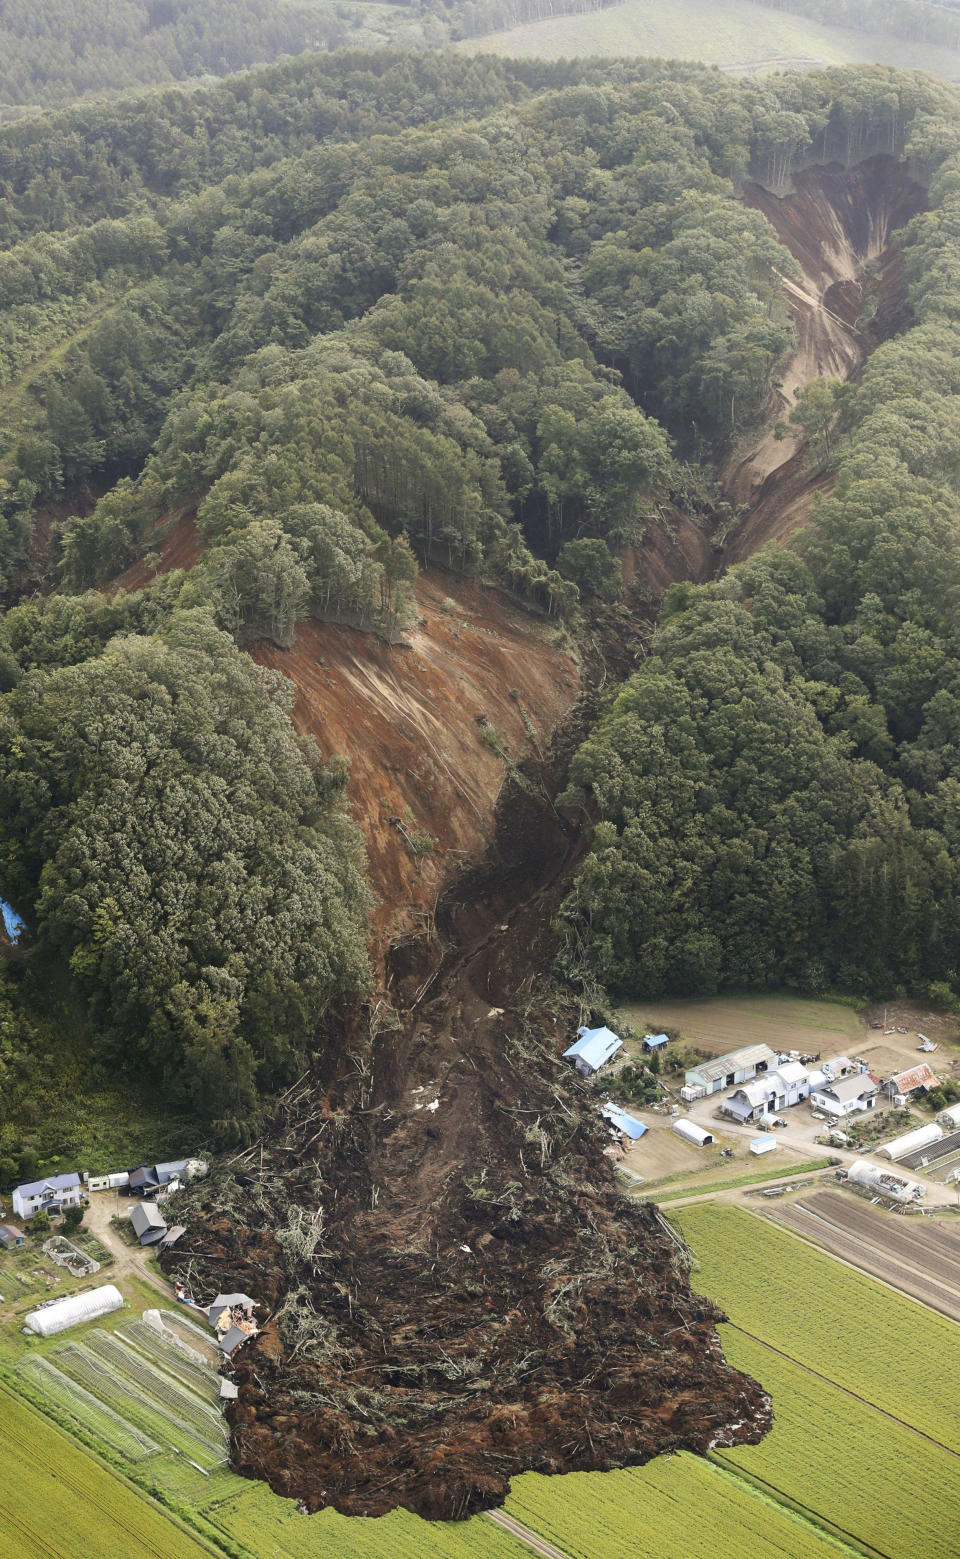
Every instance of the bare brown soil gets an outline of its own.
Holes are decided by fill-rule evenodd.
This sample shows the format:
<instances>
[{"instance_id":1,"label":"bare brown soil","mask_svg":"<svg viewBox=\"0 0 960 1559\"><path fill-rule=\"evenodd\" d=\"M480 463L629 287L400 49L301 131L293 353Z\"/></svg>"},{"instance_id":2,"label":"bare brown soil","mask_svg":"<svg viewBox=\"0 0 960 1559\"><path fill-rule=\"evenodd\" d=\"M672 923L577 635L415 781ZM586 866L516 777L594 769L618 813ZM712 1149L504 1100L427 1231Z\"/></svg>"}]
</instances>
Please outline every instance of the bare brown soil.
<instances>
[{"instance_id":1,"label":"bare brown soil","mask_svg":"<svg viewBox=\"0 0 960 1559\"><path fill-rule=\"evenodd\" d=\"M156 555L158 562L148 564L145 558L141 558L128 567L115 584L129 592L142 589L160 576L176 569L189 569L196 563L203 549L197 534L194 514L190 513L178 517L160 527L147 556Z\"/></svg>"},{"instance_id":2,"label":"bare brown soil","mask_svg":"<svg viewBox=\"0 0 960 1559\"><path fill-rule=\"evenodd\" d=\"M760 426L732 451L721 474L725 492L736 503L749 505L750 513L725 550L728 565L744 560L770 539L784 540L808 522L817 496L832 490L832 476L811 472L809 460L791 436L778 441L773 430L795 404L795 393L816 377L855 378L874 347L904 326L909 316L902 284L902 263L891 233L926 207L926 192L893 157L876 155L851 170L836 164L797 173L792 192L779 197L757 184L747 183L742 195L745 204L762 211L800 267L800 279L784 279L785 300L797 332L797 347L781 371L782 387L774 391ZM871 298L877 310L870 324L858 330L857 321Z\"/></svg>"},{"instance_id":3,"label":"bare brown soil","mask_svg":"<svg viewBox=\"0 0 960 1559\"><path fill-rule=\"evenodd\" d=\"M439 889L464 862L480 855L491 837L496 799L505 778L505 757L520 758L549 743L550 733L580 692L579 671L569 656L551 647L549 625L517 609L498 592L433 572L424 572L417 585L419 623L406 645L390 645L355 629L310 621L300 624L290 651L263 642L255 647L255 659L288 675L296 686L294 721L328 754L343 754L351 761L348 801L367 843L372 883L381 903L373 916L380 947L430 926ZM503 757L482 737L484 719L501 734Z\"/></svg>"},{"instance_id":4,"label":"bare brown soil","mask_svg":"<svg viewBox=\"0 0 960 1559\"><path fill-rule=\"evenodd\" d=\"M825 1191L792 1203L784 1203L764 1210L771 1216L837 1256L960 1322L960 1225L906 1222L902 1216L891 1212L877 1212L867 1204L839 1192Z\"/></svg>"}]
</instances>

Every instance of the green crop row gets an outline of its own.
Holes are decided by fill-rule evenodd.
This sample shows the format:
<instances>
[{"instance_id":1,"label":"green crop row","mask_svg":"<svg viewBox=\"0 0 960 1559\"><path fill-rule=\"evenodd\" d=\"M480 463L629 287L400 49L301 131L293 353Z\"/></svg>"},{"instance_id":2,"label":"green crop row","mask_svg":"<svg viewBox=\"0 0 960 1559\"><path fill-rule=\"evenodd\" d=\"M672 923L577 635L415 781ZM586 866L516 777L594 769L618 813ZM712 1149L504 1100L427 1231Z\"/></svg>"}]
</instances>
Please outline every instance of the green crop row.
<instances>
[{"instance_id":1,"label":"green crop row","mask_svg":"<svg viewBox=\"0 0 960 1559\"><path fill-rule=\"evenodd\" d=\"M726 1554L740 1559L833 1559L853 1551L799 1515L780 1506L740 1478L691 1455L683 1454L639 1468L604 1474L573 1474L552 1478L529 1474L516 1481L506 1509L537 1533L556 1544L572 1559L715 1559Z\"/></svg>"},{"instance_id":2,"label":"green crop row","mask_svg":"<svg viewBox=\"0 0 960 1559\"><path fill-rule=\"evenodd\" d=\"M668 1190L661 1194L651 1191L640 1196L640 1200L662 1203L688 1197L705 1195L774 1180L791 1181L816 1171L822 1171L838 1161L828 1157L786 1167L781 1163L777 1168L757 1171L718 1181L714 1181L700 1185L693 1183L679 1189Z\"/></svg>"},{"instance_id":3,"label":"green crop row","mask_svg":"<svg viewBox=\"0 0 960 1559\"><path fill-rule=\"evenodd\" d=\"M761 1481L761 1485L816 1513L821 1519L892 1559L955 1559L960 1543L960 1461L950 1453L919 1438L917 1434L732 1329L724 1328L724 1348L729 1361L761 1381L774 1400L775 1427L760 1446L721 1452L724 1462Z\"/></svg>"},{"instance_id":4,"label":"green crop row","mask_svg":"<svg viewBox=\"0 0 960 1559\"><path fill-rule=\"evenodd\" d=\"M683 1232L700 1262L694 1285L719 1303L738 1326L955 1451L960 1451L960 1404L952 1370L943 1362L955 1356L960 1334L955 1323L933 1313L759 1217L737 1208L699 1203L678 1214Z\"/></svg>"}]
</instances>

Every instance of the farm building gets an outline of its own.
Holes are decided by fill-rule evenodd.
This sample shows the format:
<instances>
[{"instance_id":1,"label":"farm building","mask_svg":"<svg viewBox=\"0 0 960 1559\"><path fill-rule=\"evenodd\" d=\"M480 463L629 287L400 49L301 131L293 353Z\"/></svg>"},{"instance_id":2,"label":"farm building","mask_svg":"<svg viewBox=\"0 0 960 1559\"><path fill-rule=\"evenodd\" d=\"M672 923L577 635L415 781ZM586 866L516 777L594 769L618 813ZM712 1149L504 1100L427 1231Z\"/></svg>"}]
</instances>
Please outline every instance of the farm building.
<instances>
[{"instance_id":1,"label":"farm building","mask_svg":"<svg viewBox=\"0 0 960 1559\"><path fill-rule=\"evenodd\" d=\"M882 1170L864 1160L856 1160L851 1164L847 1173L848 1181L878 1195L899 1203L911 1203L924 1194L925 1188L918 1183L907 1180L890 1172Z\"/></svg>"},{"instance_id":2,"label":"farm building","mask_svg":"<svg viewBox=\"0 0 960 1559\"><path fill-rule=\"evenodd\" d=\"M698 1147L703 1147L711 1144L715 1141L713 1135L693 1121L681 1117L672 1121L672 1130L677 1134Z\"/></svg>"},{"instance_id":3,"label":"farm building","mask_svg":"<svg viewBox=\"0 0 960 1559\"><path fill-rule=\"evenodd\" d=\"M951 1130L955 1130L960 1129L960 1105L953 1105L941 1111L937 1117L938 1122L946 1129Z\"/></svg>"},{"instance_id":4,"label":"farm building","mask_svg":"<svg viewBox=\"0 0 960 1559\"><path fill-rule=\"evenodd\" d=\"M876 1152L877 1156L897 1161L939 1142L943 1136L942 1128L938 1124L931 1123L912 1130L877 1148Z\"/></svg>"},{"instance_id":5,"label":"farm building","mask_svg":"<svg viewBox=\"0 0 960 1559\"><path fill-rule=\"evenodd\" d=\"M639 1140L646 1132L648 1128L627 1112L613 1102L607 1102L601 1108L601 1113L613 1130L634 1140Z\"/></svg>"},{"instance_id":6,"label":"farm building","mask_svg":"<svg viewBox=\"0 0 960 1559\"><path fill-rule=\"evenodd\" d=\"M123 1307L123 1299L118 1289L112 1283L67 1297L41 1307L25 1316L24 1328L40 1336L52 1336L74 1325L94 1320Z\"/></svg>"},{"instance_id":7,"label":"farm building","mask_svg":"<svg viewBox=\"0 0 960 1559\"><path fill-rule=\"evenodd\" d=\"M887 1079L882 1083L882 1090L886 1098L892 1102L898 1095L906 1098L912 1092L936 1088L939 1081L927 1063L922 1063Z\"/></svg>"},{"instance_id":8,"label":"farm building","mask_svg":"<svg viewBox=\"0 0 960 1559\"><path fill-rule=\"evenodd\" d=\"M778 1061L777 1055L769 1046L760 1043L705 1061L685 1072L685 1085L691 1089L699 1088L703 1094L709 1095L728 1087L735 1087L765 1072Z\"/></svg>"},{"instance_id":9,"label":"farm building","mask_svg":"<svg viewBox=\"0 0 960 1559\"><path fill-rule=\"evenodd\" d=\"M573 1060L575 1066L580 1075L588 1078L593 1076L611 1059L622 1046L622 1041L605 1026L591 1030L582 1026L578 1031L578 1039L563 1054L564 1058Z\"/></svg>"},{"instance_id":10,"label":"farm building","mask_svg":"<svg viewBox=\"0 0 960 1559\"><path fill-rule=\"evenodd\" d=\"M155 1244L163 1239L167 1232L167 1223L158 1207L150 1201L143 1201L135 1207L131 1216L131 1224L142 1246Z\"/></svg>"},{"instance_id":11,"label":"farm building","mask_svg":"<svg viewBox=\"0 0 960 1559\"><path fill-rule=\"evenodd\" d=\"M796 1104L807 1097L807 1068L798 1062L788 1061L779 1065L751 1083L746 1084L729 1096L721 1107L722 1113L741 1123L760 1120L766 1113L775 1113Z\"/></svg>"},{"instance_id":12,"label":"farm building","mask_svg":"<svg viewBox=\"0 0 960 1559\"><path fill-rule=\"evenodd\" d=\"M644 1051L649 1053L662 1051L665 1046L670 1042L667 1034L661 1033L659 1034L648 1034L644 1036L642 1043L642 1047Z\"/></svg>"},{"instance_id":13,"label":"farm building","mask_svg":"<svg viewBox=\"0 0 960 1559\"><path fill-rule=\"evenodd\" d=\"M169 1161L150 1166L142 1166L129 1172L128 1189L130 1193L150 1197L163 1189L177 1189L180 1184L204 1176L208 1167L206 1161L194 1158L186 1158L176 1161Z\"/></svg>"},{"instance_id":14,"label":"farm building","mask_svg":"<svg viewBox=\"0 0 960 1559\"><path fill-rule=\"evenodd\" d=\"M22 1231L10 1225L0 1225L0 1246L6 1249L21 1247L25 1242L25 1237Z\"/></svg>"},{"instance_id":15,"label":"farm building","mask_svg":"<svg viewBox=\"0 0 960 1559\"><path fill-rule=\"evenodd\" d=\"M831 1116L840 1117L874 1108L878 1092L878 1086L866 1072L843 1077L836 1081L830 1081L810 1091L810 1105Z\"/></svg>"},{"instance_id":16,"label":"farm building","mask_svg":"<svg viewBox=\"0 0 960 1559\"><path fill-rule=\"evenodd\" d=\"M751 1140L749 1144L749 1149L750 1153L756 1156L761 1156L777 1150L778 1144L774 1136L762 1136Z\"/></svg>"},{"instance_id":17,"label":"farm building","mask_svg":"<svg viewBox=\"0 0 960 1559\"><path fill-rule=\"evenodd\" d=\"M80 1204L81 1198L80 1178L76 1172L51 1176L47 1179L22 1185L15 1188L12 1194L12 1208L14 1215L23 1219L30 1219L39 1211L56 1213L68 1207Z\"/></svg>"}]
</instances>

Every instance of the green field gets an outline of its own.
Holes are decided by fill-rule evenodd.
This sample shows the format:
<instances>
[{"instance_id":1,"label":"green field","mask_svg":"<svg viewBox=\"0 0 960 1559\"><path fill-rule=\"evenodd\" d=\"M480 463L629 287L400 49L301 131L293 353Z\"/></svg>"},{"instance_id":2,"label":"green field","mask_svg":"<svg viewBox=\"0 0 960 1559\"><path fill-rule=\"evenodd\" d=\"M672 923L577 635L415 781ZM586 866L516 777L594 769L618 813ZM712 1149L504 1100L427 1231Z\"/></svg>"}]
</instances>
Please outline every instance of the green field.
<instances>
[{"instance_id":1,"label":"green field","mask_svg":"<svg viewBox=\"0 0 960 1559\"><path fill-rule=\"evenodd\" d=\"M720 1450L707 1461L685 1454L615 1473L516 1478L506 1509L573 1559L826 1559L866 1554L888 1559L952 1559L960 1547L960 1407L951 1386L959 1328L740 1208L703 1204L684 1209L679 1218L698 1259L695 1283L724 1306L733 1324L721 1329L727 1358L763 1384L773 1397L775 1426L760 1446ZM1 1388L0 1396L0 1524L16 1505L10 1559L73 1559L207 1554L235 1559L522 1559L525 1546L481 1516L463 1524L432 1524L400 1510L378 1520L300 1514L295 1503L216 1465L217 1447L207 1430L215 1376L134 1321L129 1310L56 1339L28 1342L7 1323L0 1352L5 1378L74 1433L74 1441ZM43 1465L58 1470L57 1498L12 1473L23 1466L24 1425L40 1423ZM97 1467L89 1448L98 1449L108 1466ZM169 1520L149 1494L172 1506Z\"/></svg>"},{"instance_id":2,"label":"green field","mask_svg":"<svg viewBox=\"0 0 960 1559\"><path fill-rule=\"evenodd\" d=\"M557 17L460 43L461 50L519 57L633 56L645 55L694 60L748 72L758 67L819 66L867 62L926 70L951 80L960 77L960 55L948 50L905 41L890 34L865 33L821 24L804 17L770 9L751 0L629 0L599 12Z\"/></svg>"},{"instance_id":3,"label":"green field","mask_svg":"<svg viewBox=\"0 0 960 1559\"><path fill-rule=\"evenodd\" d=\"M99 1463L33 1409L0 1386L0 1543L5 1559L203 1559L211 1551L174 1524L167 1515Z\"/></svg>"},{"instance_id":4,"label":"green field","mask_svg":"<svg viewBox=\"0 0 960 1559\"><path fill-rule=\"evenodd\" d=\"M681 1033L685 1041L717 1055L744 1045L762 1042L782 1051L798 1050L828 1055L864 1044L869 1034L854 1009L843 1002L779 994L767 995L747 993L696 999L656 999L621 1002L614 1015L644 1033L649 1025Z\"/></svg>"}]
</instances>

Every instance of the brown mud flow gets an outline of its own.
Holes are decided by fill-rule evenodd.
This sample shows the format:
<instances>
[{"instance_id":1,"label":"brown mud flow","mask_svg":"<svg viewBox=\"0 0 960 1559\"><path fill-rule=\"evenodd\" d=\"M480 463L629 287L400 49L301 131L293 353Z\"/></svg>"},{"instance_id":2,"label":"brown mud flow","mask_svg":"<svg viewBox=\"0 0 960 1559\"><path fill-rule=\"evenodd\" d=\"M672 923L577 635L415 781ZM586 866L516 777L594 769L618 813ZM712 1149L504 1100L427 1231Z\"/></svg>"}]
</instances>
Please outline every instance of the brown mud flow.
<instances>
[{"instance_id":1,"label":"brown mud flow","mask_svg":"<svg viewBox=\"0 0 960 1559\"><path fill-rule=\"evenodd\" d=\"M290 651L262 644L256 655L294 681L297 725L353 762L348 798L367 838L374 887L382 899L374 924L380 998L321 1037L314 1072L284 1101L268 1139L184 1194L178 1213L189 1233L164 1259L202 1301L225 1289L257 1297L262 1331L233 1358L240 1397L229 1409L234 1466L311 1508L374 1516L399 1505L428 1517L456 1519L501 1503L515 1474L623 1467L671 1450L758 1441L770 1426L770 1403L759 1385L725 1364L716 1331L719 1311L690 1289L684 1249L655 1208L627 1202L617 1191L594 1093L557 1058L581 1017L577 1004L550 985L554 918L589 835L582 819L561 816L554 802L603 682L626 674L644 648L652 604L673 580L709 578L717 562L708 541L687 518L665 507L623 561L634 610L604 614L578 668L550 642L550 630L495 593L427 573L419 585L420 622L406 649L333 625L303 624ZM788 293L799 334L784 391L820 373L852 374L900 316L899 262L889 232L923 206L923 193L890 158L874 158L857 169L811 169L780 199L754 185L745 198L765 211L804 272ZM772 440L787 397L770 404L764 425L727 464L727 491L754 509L726 555L731 562L804 523L815 492L829 489L791 445ZM870 334L856 325L870 291L878 299ZM500 740L481 740L480 724L496 726Z\"/></svg>"}]
</instances>

